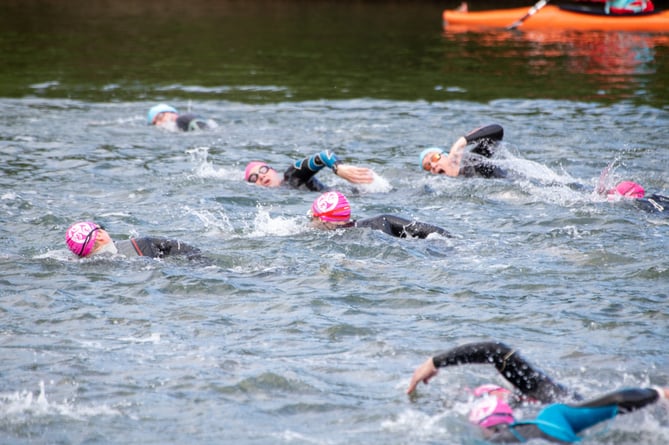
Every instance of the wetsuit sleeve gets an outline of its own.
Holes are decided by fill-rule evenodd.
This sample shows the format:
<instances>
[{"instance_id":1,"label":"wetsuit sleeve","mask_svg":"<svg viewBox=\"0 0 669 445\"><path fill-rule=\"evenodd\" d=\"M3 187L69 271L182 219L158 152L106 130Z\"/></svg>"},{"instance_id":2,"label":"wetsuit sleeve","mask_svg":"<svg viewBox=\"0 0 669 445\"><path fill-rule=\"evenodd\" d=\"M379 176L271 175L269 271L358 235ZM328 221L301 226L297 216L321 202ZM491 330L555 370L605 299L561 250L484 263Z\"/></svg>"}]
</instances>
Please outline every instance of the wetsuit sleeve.
<instances>
[{"instance_id":1,"label":"wetsuit sleeve","mask_svg":"<svg viewBox=\"0 0 669 445\"><path fill-rule=\"evenodd\" d=\"M492 124L472 131L465 136L467 144L475 143L476 145L467 153L463 157L459 175L466 177L481 176L487 178L503 178L507 176L507 172L498 166L486 161L481 158L492 158L497 149L499 141L502 140L504 132L502 127L496 124Z\"/></svg>"},{"instance_id":2,"label":"wetsuit sleeve","mask_svg":"<svg viewBox=\"0 0 669 445\"><path fill-rule=\"evenodd\" d=\"M176 122L177 126L180 130L185 131L192 131L207 128L207 124L205 120L201 117L194 114L185 114L178 116Z\"/></svg>"},{"instance_id":3,"label":"wetsuit sleeve","mask_svg":"<svg viewBox=\"0 0 669 445\"><path fill-rule=\"evenodd\" d=\"M357 221L355 227L364 227L382 231L390 235L401 238L412 237L425 238L430 234L434 233L447 237L451 236L445 229L429 224L416 221L412 221L407 219L392 215L379 215L379 216Z\"/></svg>"},{"instance_id":4,"label":"wetsuit sleeve","mask_svg":"<svg viewBox=\"0 0 669 445\"><path fill-rule=\"evenodd\" d=\"M293 187L297 188L304 186L313 191L322 191L327 190L327 187L315 178L315 175L326 166L332 168L335 173L337 166L340 162L334 153L328 150L325 150L306 158L297 161L286 170L284 174L284 181L288 183Z\"/></svg>"},{"instance_id":5,"label":"wetsuit sleeve","mask_svg":"<svg viewBox=\"0 0 669 445\"><path fill-rule=\"evenodd\" d=\"M523 394L545 403L553 401L558 397L568 395L568 391L562 386L554 382L542 372L534 368L518 353L503 343L497 342L481 342L462 345L432 358L436 368L465 364L493 364L500 374Z\"/></svg>"},{"instance_id":6,"label":"wetsuit sleeve","mask_svg":"<svg viewBox=\"0 0 669 445\"><path fill-rule=\"evenodd\" d=\"M662 213L669 214L669 197L657 194L653 194L644 198L634 200L634 204L640 209L652 213Z\"/></svg>"},{"instance_id":7,"label":"wetsuit sleeve","mask_svg":"<svg viewBox=\"0 0 669 445\"><path fill-rule=\"evenodd\" d=\"M492 124L473 130L464 136L468 144L470 144L485 139L496 141L502 141L504 133L503 129L504 128L497 124Z\"/></svg>"},{"instance_id":8,"label":"wetsuit sleeve","mask_svg":"<svg viewBox=\"0 0 669 445\"><path fill-rule=\"evenodd\" d=\"M201 253L199 249L193 247L180 241L162 238L150 237L144 237L142 238L132 239L133 246L140 256L145 256L155 258L162 258L167 256L184 255L193 258L199 257Z\"/></svg>"},{"instance_id":9,"label":"wetsuit sleeve","mask_svg":"<svg viewBox=\"0 0 669 445\"><path fill-rule=\"evenodd\" d=\"M575 405L573 406L592 408L600 407L617 406L620 413L627 413L644 407L657 401L660 397L658 390L651 388L631 388L616 391L605 395L601 397L590 401Z\"/></svg>"}]
</instances>

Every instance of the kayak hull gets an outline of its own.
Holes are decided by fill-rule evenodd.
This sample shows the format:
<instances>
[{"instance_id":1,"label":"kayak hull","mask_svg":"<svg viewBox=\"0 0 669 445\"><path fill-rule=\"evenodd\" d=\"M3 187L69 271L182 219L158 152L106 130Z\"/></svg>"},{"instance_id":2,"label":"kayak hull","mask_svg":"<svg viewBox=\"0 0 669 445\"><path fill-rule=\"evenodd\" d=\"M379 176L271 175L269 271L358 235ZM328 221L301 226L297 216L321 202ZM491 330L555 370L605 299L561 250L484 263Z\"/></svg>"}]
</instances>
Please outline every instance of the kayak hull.
<instances>
[{"instance_id":1,"label":"kayak hull","mask_svg":"<svg viewBox=\"0 0 669 445\"><path fill-rule=\"evenodd\" d=\"M669 11L660 12L635 16L612 16L608 15L583 13L565 10L553 5L547 5L525 20L517 29L534 30L584 30L654 32L669 33ZM445 29L452 27L479 29L493 29L506 28L526 15L530 7L468 12L449 10L443 11L443 25Z\"/></svg>"}]
</instances>

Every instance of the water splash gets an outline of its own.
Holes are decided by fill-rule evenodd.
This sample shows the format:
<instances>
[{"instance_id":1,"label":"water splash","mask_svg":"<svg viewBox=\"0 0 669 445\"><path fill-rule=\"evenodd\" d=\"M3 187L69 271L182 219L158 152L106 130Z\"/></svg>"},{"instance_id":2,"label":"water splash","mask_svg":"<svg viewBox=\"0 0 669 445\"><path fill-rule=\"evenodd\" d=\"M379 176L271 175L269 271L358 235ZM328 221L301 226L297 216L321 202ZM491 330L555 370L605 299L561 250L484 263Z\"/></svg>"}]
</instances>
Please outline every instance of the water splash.
<instances>
[{"instance_id":1,"label":"water splash","mask_svg":"<svg viewBox=\"0 0 669 445\"><path fill-rule=\"evenodd\" d=\"M11 393L0 393L0 416L7 421L15 423L21 423L26 421L26 417L32 419L37 417L61 416L76 420L84 420L90 417L99 416L116 416L121 414L119 411L104 404L93 406L77 405L71 400L65 399L60 403L47 400L44 381L40 381L39 385L40 389L36 397L32 391L24 390Z\"/></svg>"}]
</instances>

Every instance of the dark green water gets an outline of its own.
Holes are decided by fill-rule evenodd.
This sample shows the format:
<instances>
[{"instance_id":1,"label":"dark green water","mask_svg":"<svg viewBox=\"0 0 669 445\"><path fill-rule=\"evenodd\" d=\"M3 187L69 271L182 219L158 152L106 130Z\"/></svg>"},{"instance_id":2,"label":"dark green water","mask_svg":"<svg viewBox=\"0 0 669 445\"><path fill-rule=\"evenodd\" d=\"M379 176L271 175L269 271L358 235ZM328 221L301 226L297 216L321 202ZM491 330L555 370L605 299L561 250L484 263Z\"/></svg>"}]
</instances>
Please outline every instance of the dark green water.
<instances>
[{"instance_id":1,"label":"dark green water","mask_svg":"<svg viewBox=\"0 0 669 445\"><path fill-rule=\"evenodd\" d=\"M457 99L484 101L500 98L586 99L609 102L625 99L661 107L669 104L669 36L617 33L448 33L441 28L441 11L455 2L400 2L246 1L88 2L80 1L58 2L28 0L0 3L0 53L2 57L0 96L13 97L35 96L100 101L117 101L167 98L244 101L262 103L289 100L368 98L439 101ZM523 2L504 2L504 6L520 6ZM486 6L474 1L472 8Z\"/></svg>"}]
</instances>

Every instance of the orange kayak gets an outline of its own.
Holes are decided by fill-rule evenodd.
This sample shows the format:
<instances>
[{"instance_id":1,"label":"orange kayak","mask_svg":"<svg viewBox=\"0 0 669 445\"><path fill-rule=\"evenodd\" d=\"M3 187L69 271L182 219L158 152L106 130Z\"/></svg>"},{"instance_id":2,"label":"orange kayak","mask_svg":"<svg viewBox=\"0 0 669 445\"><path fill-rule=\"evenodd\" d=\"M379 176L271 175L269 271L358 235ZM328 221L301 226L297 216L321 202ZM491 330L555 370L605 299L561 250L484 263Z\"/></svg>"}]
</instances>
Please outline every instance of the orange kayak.
<instances>
[{"instance_id":1,"label":"orange kayak","mask_svg":"<svg viewBox=\"0 0 669 445\"><path fill-rule=\"evenodd\" d=\"M625 31L658 32L669 33L669 11L626 16L615 16L568 10L552 5L547 5L525 20L517 29L522 30L554 30L558 29L567 30L606 30ZM482 11L464 12L453 10L444 10L443 15L443 24L444 28L454 27L459 28L465 27L474 29L495 28L506 28L524 16L530 8L517 8Z\"/></svg>"}]
</instances>

